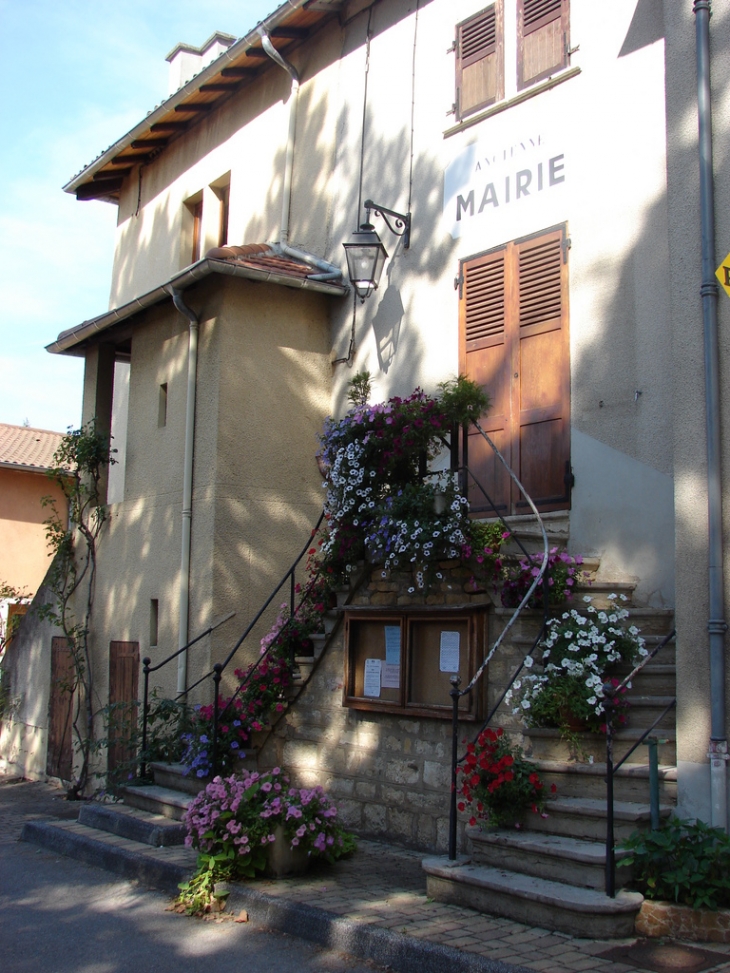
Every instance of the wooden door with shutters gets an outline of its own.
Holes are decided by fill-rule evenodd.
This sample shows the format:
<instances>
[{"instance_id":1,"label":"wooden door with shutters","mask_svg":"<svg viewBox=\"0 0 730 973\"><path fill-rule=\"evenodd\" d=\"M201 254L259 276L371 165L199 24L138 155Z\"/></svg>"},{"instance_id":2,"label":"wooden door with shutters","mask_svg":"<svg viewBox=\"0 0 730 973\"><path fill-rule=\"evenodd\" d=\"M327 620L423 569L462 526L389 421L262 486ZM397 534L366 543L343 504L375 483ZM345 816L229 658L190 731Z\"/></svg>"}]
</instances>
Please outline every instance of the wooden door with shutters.
<instances>
[{"instance_id":1,"label":"wooden door with shutters","mask_svg":"<svg viewBox=\"0 0 730 973\"><path fill-rule=\"evenodd\" d=\"M49 723L46 771L48 775L67 781L71 781L73 766L73 693L75 685L75 673L72 654L65 637L53 637L51 645L51 675L49 709Z\"/></svg>"},{"instance_id":2,"label":"wooden door with shutters","mask_svg":"<svg viewBox=\"0 0 730 973\"><path fill-rule=\"evenodd\" d=\"M570 508L570 379L568 313L567 241L564 226L512 242L461 263L460 329L460 371L485 388L492 404L481 424L542 512ZM501 515L529 513L529 506L482 436L474 430L468 437L468 464ZM479 488L471 481L469 495L472 513L493 516L495 511Z\"/></svg>"},{"instance_id":3,"label":"wooden door with shutters","mask_svg":"<svg viewBox=\"0 0 730 973\"><path fill-rule=\"evenodd\" d=\"M108 769L110 774L121 766L134 760L136 756L133 743L133 732L136 726L140 652L138 642L112 641L110 645L109 696L110 717L109 734Z\"/></svg>"}]
</instances>

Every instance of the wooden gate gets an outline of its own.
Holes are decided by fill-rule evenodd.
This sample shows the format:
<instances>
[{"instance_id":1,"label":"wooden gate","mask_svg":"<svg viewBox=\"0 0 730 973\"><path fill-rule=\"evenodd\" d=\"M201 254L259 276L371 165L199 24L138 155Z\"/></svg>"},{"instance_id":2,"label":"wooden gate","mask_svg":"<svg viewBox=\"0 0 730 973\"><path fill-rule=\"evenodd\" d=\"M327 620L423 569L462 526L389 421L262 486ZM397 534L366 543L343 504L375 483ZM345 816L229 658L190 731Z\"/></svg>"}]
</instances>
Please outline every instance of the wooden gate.
<instances>
[{"instance_id":1,"label":"wooden gate","mask_svg":"<svg viewBox=\"0 0 730 973\"><path fill-rule=\"evenodd\" d=\"M138 642L112 641L110 645L109 696L110 715L108 761L108 770L110 774L121 766L134 760L136 755L132 741L137 718L137 704L140 654Z\"/></svg>"},{"instance_id":2,"label":"wooden gate","mask_svg":"<svg viewBox=\"0 0 730 973\"><path fill-rule=\"evenodd\" d=\"M49 706L49 727L46 771L48 775L70 781L72 776L73 766L72 716L74 699L75 674L72 654L64 637L53 637L51 647L51 680Z\"/></svg>"}]
</instances>

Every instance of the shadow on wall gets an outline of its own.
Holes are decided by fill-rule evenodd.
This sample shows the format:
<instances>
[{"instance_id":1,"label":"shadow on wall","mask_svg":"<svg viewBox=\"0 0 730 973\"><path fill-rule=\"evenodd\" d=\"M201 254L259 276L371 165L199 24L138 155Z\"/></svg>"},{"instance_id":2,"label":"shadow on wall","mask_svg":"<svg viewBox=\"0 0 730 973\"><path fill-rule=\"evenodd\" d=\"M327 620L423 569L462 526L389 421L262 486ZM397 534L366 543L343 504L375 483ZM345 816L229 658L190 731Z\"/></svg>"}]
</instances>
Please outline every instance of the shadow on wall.
<instances>
[{"instance_id":1,"label":"shadow on wall","mask_svg":"<svg viewBox=\"0 0 730 973\"><path fill-rule=\"evenodd\" d=\"M3 709L0 725L0 770L32 779L42 778L46 775L51 684L51 649L53 637L62 636L61 630L49 621L38 617L38 607L51 603L53 598L51 591L42 583L20 624L1 661Z\"/></svg>"}]
</instances>

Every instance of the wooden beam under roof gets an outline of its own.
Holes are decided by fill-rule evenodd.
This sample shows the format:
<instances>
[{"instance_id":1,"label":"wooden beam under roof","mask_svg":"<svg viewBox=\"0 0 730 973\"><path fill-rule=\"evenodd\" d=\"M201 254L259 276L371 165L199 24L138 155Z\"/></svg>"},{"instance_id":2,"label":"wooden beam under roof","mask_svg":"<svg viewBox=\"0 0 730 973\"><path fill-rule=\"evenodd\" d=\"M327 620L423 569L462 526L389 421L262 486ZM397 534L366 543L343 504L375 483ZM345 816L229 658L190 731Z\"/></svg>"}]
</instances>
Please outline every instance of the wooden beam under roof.
<instances>
[{"instance_id":1,"label":"wooden beam under roof","mask_svg":"<svg viewBox=\"0 0 730 973\"><path fill-rule=\"evenodd\" d=\"M131 149L152 149L162 147L168 144L168 138L151 138L149 139L136 139L131 142Z\"/></svg>"},{"instance_id":2,"label":"wooden beam under roof","mask_svg":"<svg viewBox=\"0 0 730 973\"><path fill-rule=\"evenodd\" d=\"M123 182L122 178L109 179L94 181L83 184L76 189L76 198L81 201L105 198L115 198L118 194L122 187Z\"/></svg>"},{"instance_id":3,"label":"wooden beam under roof","mask_svg":"<svg viewBox=\"0 0 730 973\"><path fill-rule=\"evenodd\" d=\"M256 59L262 59L270 57L262 48L249 48L246 52L246 57L250 57Z\"/></svg>"},{"instance_id":4,"label":"wooden beam under roof","mask_svg":"<svg viewBox=\"0 0 730 973\"><path fill-rule=\"evenodd\" d=\"M220 92L229 92L234 91L237 89L239 82L235 80L228 83L211 83L202 85L199 89L201 93Z\"/></svg>"},{"instance_id":5,"label":"wooden beam under roof","mask_svg":"<svg viewBox=\"0 0 730 973\"><path fill-rule=\"evenodd\" d=\"M245 78L253 78L257 72L254 68L239 66L229 66L231 67L226 67L221 70L221 76L225 78L229 77L242 79Z\"/></svg>"},{"instance_id":6,"label":"wooden beam under roof","mask_svg":"<svg viewBox=\"0 0 730 973\"><path fill-rule=\"evenodd\" d=\"M131 166L123 168L116 168L112 170L102 170L94 174L92 178L96 181L104 181L119 177L123 178L131 174L134 169Z\"/></svg>"},{"instance_id":7,"label":"wooden beam under roof","mask_svg":"<svg viewBox=\"0 0 730 973\"><path fill-rule=\"evenodd\" d=\"M270 31L270 36L274 38L291 39L296 39L301 40L306 39L309 35L310 31L306 28L281 26L275 27Z\"/></svg>"},{"instance_id":8,"label":"wooden beam under roof","mask_svg":"<svg viewBox=\"0 0 730 973\"><path fill-rule=\"evenodd\" d=\"M180 132L185 130L189 127L190 121L163 121L161 122L153 123L150 127L150 131L155 132L162 132L166 131L173 132Z\"/></svg>"},{"instance_id":9,"label":"wooden beam under roof","mask_svg":"<svg viewBox=\"0 0 730 973\"><path fill-rule=\"evenodd\" d=\"M202 113L210 111L215 107L215 103L189 103L185 104L179 104L174 107L174 111L180 113L184 113L188 112L193 113Z\"/></svg>"}]
</instances>

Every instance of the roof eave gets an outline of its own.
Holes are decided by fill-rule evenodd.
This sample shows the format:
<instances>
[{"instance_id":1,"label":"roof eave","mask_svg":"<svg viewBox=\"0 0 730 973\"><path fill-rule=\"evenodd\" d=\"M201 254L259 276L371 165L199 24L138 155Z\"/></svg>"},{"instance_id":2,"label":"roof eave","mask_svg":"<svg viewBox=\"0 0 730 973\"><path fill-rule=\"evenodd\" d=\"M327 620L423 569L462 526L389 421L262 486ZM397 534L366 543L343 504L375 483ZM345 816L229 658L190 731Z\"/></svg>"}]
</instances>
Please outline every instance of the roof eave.
<instances>
[{"instance_id":1,"label":"roof eave","mask_svg":"<svg viewBox=\"0 0 730 973\"><path fill-rule=\"evenodd\" d=\"M234 61L261 40L260 31L264 30L269 31L278 26L296 10L306 5L311 0L289 0L262 21L244 37L240 39L186 84L151 112L139 123L63 186L63 191L73 194L98 171L132 143L131 142L148 131L151 125L160 120L204 84L212 77L220 73L222 60Z\"/></svg>"},{"instance_id":2,"label":"roof eave","mask_svg":"<svg viewBox=\"0 0 730 973\"><path fill-rule=\"evenodd\" d=\"M258 270L211 258L204 258L171 278L163 284L127 303L61 333L55 341L46 346L48 353L79 355L83 353L78 349L84 342L109 328L130 318L134 315L171 297L172 290L184 290L200 280L212 274L239 277L255 281L272 283L292 288L308 290L338 297L344 296L349 290L348 285L310 279L306 277L298 278L263 270Z\"/></svg>"}]
</instances>

